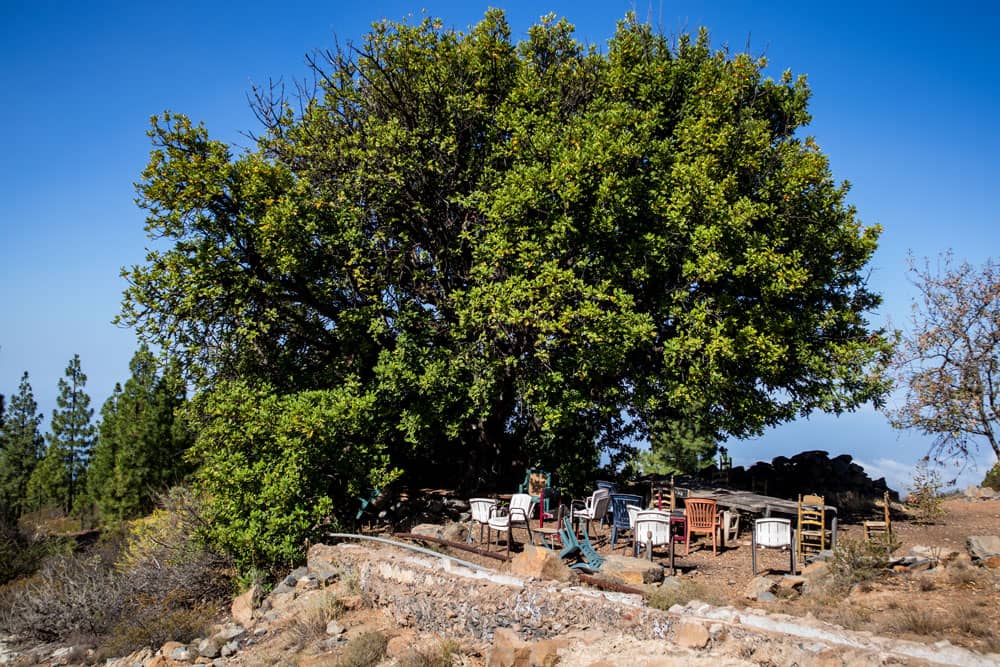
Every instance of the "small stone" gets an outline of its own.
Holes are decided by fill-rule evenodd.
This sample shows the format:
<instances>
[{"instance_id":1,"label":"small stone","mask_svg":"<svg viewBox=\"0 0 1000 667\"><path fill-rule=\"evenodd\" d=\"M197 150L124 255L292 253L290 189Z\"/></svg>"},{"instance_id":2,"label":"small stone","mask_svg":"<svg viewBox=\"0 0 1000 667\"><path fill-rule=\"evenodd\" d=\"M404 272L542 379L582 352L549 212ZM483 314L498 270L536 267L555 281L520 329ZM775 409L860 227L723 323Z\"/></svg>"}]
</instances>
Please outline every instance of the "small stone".
<instances>
[{"instance_id":1,"label":"small stone","mask_svg":"<svg viewBox=\"0 0 1000 667\"><path fill-rule=\"evenodd\" d=\"M296 590L317 590L320 586L319 578L314 575L307 575L298 579L296 583Z\"/></svg>"},{"instance_id":2,"label":"small stone","mask_svg":"<svg viewBox=\"0 0 1000 667\"><path fill-rule=\"evenodd\" d=\"M347 630L336 621L332 620L327 623L326 629L326 635L337 636L344 634Z\"/></svg>"},{"instance_id":3,"label":"small stone","mask_svg":"<svg viewBox=\"0 0 1000 667\"><path fill-rule=\"evenodd\" d=\"M220 641L214 637L201 640L198 644L198 654L203 657L212 659L219 657L221 649Z\"/></svg>"},{"instance_id":4,"label":"small stone","mask_svg":"<svg viewBox=\"0 0 1000 667\"><path fill-rule=\"evenodd\" d=\"M197 656L197 652L190 647L182 645L174 649L170 654L170 659L180 662L193 662Z\"/></svg>"},{"instance_id":5,"label":"small stone","mask_svg":"<svg viewBox=\"0 0 1000 667\"><path fill-rule=\"evenodd\" d=\"M238 641L234 640L227 643L222 647L220 652L223 657L229 657L235 654L239 650L239 646Z\"/></svg>"},{"instance_id":6,"label":"small stone","mask_svg":"<svg viewBox=\"0 0 1000 667\"><path fill-rule=\"evenodd\" d=\"M777 600L777 596L773 593L766 591L760 594L757 598L758 601L765 602L769 602Z\"/></svg>"}]
</instances>

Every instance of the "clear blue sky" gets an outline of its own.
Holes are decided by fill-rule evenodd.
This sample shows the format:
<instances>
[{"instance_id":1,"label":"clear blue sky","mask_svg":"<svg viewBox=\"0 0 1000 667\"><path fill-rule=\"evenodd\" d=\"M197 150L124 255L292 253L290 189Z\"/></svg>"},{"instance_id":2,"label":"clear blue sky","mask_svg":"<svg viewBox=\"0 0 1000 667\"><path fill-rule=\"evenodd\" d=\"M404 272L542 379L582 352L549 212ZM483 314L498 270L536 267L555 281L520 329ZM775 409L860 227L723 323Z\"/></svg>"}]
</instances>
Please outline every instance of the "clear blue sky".
<instances>
[{"instance_id":1,"label":"clear blue sky","mask_svg":"<svg viewBox=\"0 0 1000 667\"><path fill-rule=\"evenodd\" d=\"M118 269L143 260L146 241L132 186L148 159L148 117L168 109L205 122L214 137L246 146L242 132L256 128L245 98L252 81L303 76L305 53L362 35L371 22L384 18L398 20L423 10L462 30L479 20L488 6L467 2L239 2L63 2L10 0L0 5L0 63L0 393L12 394L26 369L46 418L54 406L57 382L73 353L80 353L95 411L128 372L128 362L136 346L133 332L112 326L124 284ZM885 227L880 247L872 263L870 283L886 300L873 322L905 325L914 289L906 281L905 253L924 258L951 248L958 259L979 263L997 253L1000 230L996 204L1000 154L1000 70L996 63L1000 10L995 3L907 3L578 2L493 2L506 10L516 39L542 14L552 11L576 24L579 39L603 48L618 19L633 8L671 34L708 26L714 44L768 56L774 76L786 68L808 76L813 93L811 133L830 158L835 177L854 184L849 198L864 222ZM891 431L881 414L864 411L837 419L823 415L775 429L755 441L728 444L738 465L812 448L850 454L898 488L927 449L928 440ZM982 479L983 468L965 473L964 482Z\"/></svg>"}]
</instances>

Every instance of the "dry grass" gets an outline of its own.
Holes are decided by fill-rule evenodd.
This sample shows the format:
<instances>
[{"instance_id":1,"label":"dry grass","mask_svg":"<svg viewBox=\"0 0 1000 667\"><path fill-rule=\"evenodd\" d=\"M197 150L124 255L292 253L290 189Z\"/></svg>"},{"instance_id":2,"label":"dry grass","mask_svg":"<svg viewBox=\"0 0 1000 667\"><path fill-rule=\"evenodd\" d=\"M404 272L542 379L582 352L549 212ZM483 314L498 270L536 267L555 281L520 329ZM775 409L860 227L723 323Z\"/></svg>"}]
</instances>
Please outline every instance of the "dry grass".
<instances>
[{"instance_id":1,"label":"dry grass","mask_svg":"<svg viewBox=\"0 0 1000 667\"><path fill-rule=\"evenodd\" d=\"M337 667L372 667L380 662L385 657L388 641L386 635L380 632L370 631L359 635L348 642L343 653L337 663Z\"/></svg>"},{"instance_id":2,"label":"dry grass","mask_svg":"<svg viewBox=\"0 0 1000 667\"><path fill-rule=\"evenodd\" d=\"M447 640L432 648L417 648L412 652L401 657L398 661L398 667L452 667L456 658L461 659L464 653L460 645L455 640Z\"/></svg>"},{"instance_id":3,"label":"dry grass","mask_svg":"<svg viewBox=\"0 0 1000 667\"><path fill-rule=\"evenodd\" d=\"M926 636L938 634L947 628L951 622L949 618L933 611L920 607L912 606L901 609L888 620L887 627L895 632Z\"/></svg>"},{"instance_id":4,"label":"dry grass","mask_svg":"<svg viewBox=\"0 0 1000 667\"><path fill-rule=\"evenodd\" d=\"M685 604L693 600L698 600L715 605L723 605L728 604L728 600L716 590L700 583L689 580L682 580L679 585L673 585L666 583L646 596L646 604L650 607L662 610L667 610L675 604Z\"/></svg>"},{"instance_id":5,"label":"dry grass","mask_svg":"<svg viewBox=\"0 0 1000 667\"><path fill-rule=\"evenodd\" d=\"M299 612L289 617L283 627L288 638L287 646L299 650L317 641L327 637L326 629L329 622L341 618L346 611L344 605L333 593L324 592L307 597L303 607Z\"/></svg>"}]
</instances>

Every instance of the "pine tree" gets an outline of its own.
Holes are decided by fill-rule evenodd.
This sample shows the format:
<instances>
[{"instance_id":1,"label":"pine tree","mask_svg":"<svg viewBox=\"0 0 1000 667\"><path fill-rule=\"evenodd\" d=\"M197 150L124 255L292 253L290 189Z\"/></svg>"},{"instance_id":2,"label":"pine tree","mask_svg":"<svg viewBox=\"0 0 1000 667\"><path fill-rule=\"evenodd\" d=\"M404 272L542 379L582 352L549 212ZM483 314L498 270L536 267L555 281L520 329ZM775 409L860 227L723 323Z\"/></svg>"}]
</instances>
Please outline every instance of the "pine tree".
<instances>
[{"instance_id":1,"label":"pine tree","mask_svg":"<svg viewBox=\"0 0 1000 667\"><path fill-rule=\"evenodd\" d=\"M53 412L50 431L47 435L48 445L45 455L29 481L28 488L29 501L36 507L47 506L60 506L67 514L73 511L79 494L85 490L85 473L96 431L91 421L94 412L90 405L90 397L84 391L87 378L81 369L79 355L74 355L65 372L66 378L59 381L60 394L57 398L57 408Z\"/></svg>"},{"instance_id":2,"label":"pine tree","mask_svg":"<svg viewBox=\"0 0 1000 667\"><path fill-rule=\"evenodd\" d=\"M89 483L90 492L97 503L104 521L114 521L136 517L151 511L153 494L175 482L187 471L181 454L191 443L191 435L176 416L176 411L185 401L183 386L172 367L168 366L161 376L155 356L144 346L138 350L130 363L131 376L123 388L119 386L103 407L99 441L95 447Z\"/></svg>"},{"instance_id":3,"label":"pine tree","mask_svg":"<svg viewBox=\"0 0 1000 667\"><path fill-rule=\"evenodd\" d=\"M28 481L42 454L44 442L39 430L44 415L37 413L37 404L34 399L28 373L24 372L19 387L18 394L13 397L4 422L0 427L0 439L4 446L0 456L0 518L16 521L23 510Z\"/></svg>"}]
</instances>

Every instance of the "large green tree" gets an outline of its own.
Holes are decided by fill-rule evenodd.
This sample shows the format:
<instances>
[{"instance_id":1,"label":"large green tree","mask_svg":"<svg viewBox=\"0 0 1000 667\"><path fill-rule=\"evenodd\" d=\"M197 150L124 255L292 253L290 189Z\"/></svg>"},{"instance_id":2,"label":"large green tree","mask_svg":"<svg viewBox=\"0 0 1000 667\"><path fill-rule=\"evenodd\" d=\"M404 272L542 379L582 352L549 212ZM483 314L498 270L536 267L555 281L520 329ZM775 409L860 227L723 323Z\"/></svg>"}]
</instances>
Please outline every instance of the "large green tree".
<instances>
[{"instance_id":1,"label":"large green tree","mask_svg":"<svg viewBox=\"0 0 1000 667\"><path fill-rule=\"evenodd\" d=\"M185 387L170 363L161 369L154 354L145 346L141 346L130 362L131 376L122 388L119 384L102 407L98 437L88 474L88 487L104 521L116 521L140 516L152 510L155 494L180 481L188 470L183 455L193 440L179 413L185 402Z\"/></svg>"},{"instance_id":2,"label":"large green tree","mask_svg":"<svg viewBox=\"0 0 1000 667\"><path fill-rule=\"evenodd\" d=\"M233 377L263 381L279 395L357 385L374 403L392 459L411 473L439 474L475 484L529 464L561 469L563 483L597 465L602 454L627 456L636 437L662 435L694 405L701 406L699 429L712 439L748 435L815 410L838 412L881 400L887 387L868 368L890 345L865 319L880 300L865 284L865 266L875 249L880 228L861 224L815 141L803 134L810 92L803 77L764 78L764 60L710 49L707 33L671 41L630 16L621 22L605 53L580 45L567 21L546 17L515 45L502 11L492 10L466 34L428 18L416 25L381 22L358 44L314 58L317 91L294 104L257 89L255 109L264 126L254 150L236 154L182 115L153 118L151 160L137 188L150 235L167 242L129 270L121 320L178 357L206 391Z\"/></svg>"},{"instance_id":3,"label":"large green tree","mask_svg":"<svg viewBox=\"0 0 1000 667\"><path fill-rule=\"evenodd\" d=\"M28 372L23 373L17 394L12 397L8 413L0 431L0 440L4 444L0 457L0 518L16 521L24 508L28 482L43 452L44 442L39 428L44 416L37 412L37 406L29 380Z\"/></svg>"},{"instance_id":4,"label":"large green tree","mask_svg":"<svg viewBox=\"0 0 1000 667\"><path fill-rule=\"evenodd\" d=\"M86 470L96 431L92 422L93 410L90 406L90 397L85 391L87 378L81 367L79 355L74 355L65 371L65 379L60 379L57 406L52 414L50 430L46 435L47 447L44 456L30 477L27 489L27 496L31 507L56 507L68 514L75 511L78 498L85 489Z\"/></svg>"}]
</instances>

